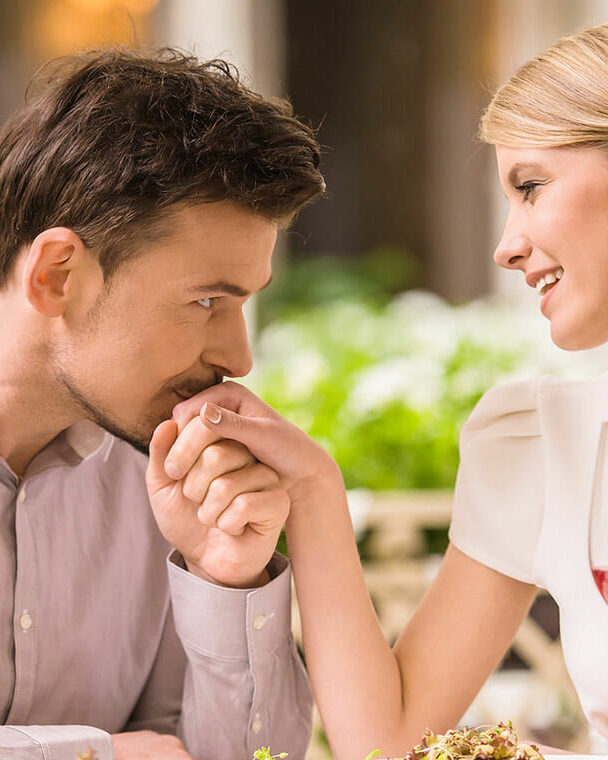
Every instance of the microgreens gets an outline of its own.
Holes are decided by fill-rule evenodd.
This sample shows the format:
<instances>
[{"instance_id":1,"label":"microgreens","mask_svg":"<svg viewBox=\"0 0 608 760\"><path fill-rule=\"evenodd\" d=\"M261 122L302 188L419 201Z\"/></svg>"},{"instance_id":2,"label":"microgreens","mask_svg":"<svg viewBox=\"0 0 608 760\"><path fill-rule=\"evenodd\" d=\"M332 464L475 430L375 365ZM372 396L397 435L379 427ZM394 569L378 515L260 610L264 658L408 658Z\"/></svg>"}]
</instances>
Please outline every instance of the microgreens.
<instances>
[{"instance_id":1,"label":"microgreens","mask_svg":"<svg viewBox=\"0 0 608 760\"><path fill-rule=\"evenodd\" d=\"M491 727L467 728L450 730L443 735L433 733L430 729L426 730L421 743L417 745L402 758L395 758L391 760L545 760L535 744L518 743L517 733L511 721ZM269 748L263 747L254 753L254 760L274 760L287 757L288 753L272 755ZM372 760L382 754L380 750L376 749L369 753L364 760Z\"/></svg>"},{"instance_id":2,"label":"microgreens","mask_svg":"<svg viewBox=\"0 0 608 760\"><path fill-rule=\"evenodd\" d=\"M404 760L544 760L536 745L520 744L512 722L508 721L493 727L474 729L467 728L450 730L444 735L437 735L427 729L421 743L413 748L406 756Z\"/></svg>"},{"instance_id":3,"label":"microgreens","mask_svg":"<svg viewBox=\"0 0 608 760\"><path fill-rule=\"evenodd\" d=\"M288 757L288 753L285 752L274 755L272 755L270 751L270 747L262 747L255 751L253 756L254 760L274 760L278 758L284 758Z\"/></svg>"}]
</instances>

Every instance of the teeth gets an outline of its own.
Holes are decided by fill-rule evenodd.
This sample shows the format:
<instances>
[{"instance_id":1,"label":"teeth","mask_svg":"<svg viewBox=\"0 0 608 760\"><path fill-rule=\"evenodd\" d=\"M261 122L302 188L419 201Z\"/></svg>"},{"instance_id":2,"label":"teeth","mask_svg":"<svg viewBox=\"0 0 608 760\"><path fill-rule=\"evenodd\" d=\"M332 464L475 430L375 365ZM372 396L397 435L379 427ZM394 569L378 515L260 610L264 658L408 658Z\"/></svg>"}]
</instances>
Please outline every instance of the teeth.
<instances>
[{"instance_id":1,"label":"teeth","mask_svg":"<svg viewBox=\"0 0 608 760\"><path fill-rule=\"evenodd\" d=\"M536 290L539 295L544 295L543 291L545 290L546 286L550 285L561 279L564 273L564 269L560 267L560 268L554 271L549 273L543 277L538 280L535 286Z\"/></svg>"}]
</instances>

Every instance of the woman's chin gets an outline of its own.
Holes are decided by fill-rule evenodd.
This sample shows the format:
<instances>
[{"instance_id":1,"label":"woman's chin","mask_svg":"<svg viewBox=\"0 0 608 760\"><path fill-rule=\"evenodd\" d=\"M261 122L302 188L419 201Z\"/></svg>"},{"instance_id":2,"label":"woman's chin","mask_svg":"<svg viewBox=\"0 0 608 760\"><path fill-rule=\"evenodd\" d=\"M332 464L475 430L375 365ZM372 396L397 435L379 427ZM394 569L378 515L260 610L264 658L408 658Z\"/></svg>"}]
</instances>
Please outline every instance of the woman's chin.
<instances>
[{"instance_id":1,"label":"woman's chin","mask_svg":"<svg viewBox=\"0 0 608 760\"><path fill-rule=\"evenodd\" d=\"M608 327L604 330L590 333L588 324L580 324L579 326L572 324L565 324L559 320L555 319L551 322L550 332L553 343L562 350L569 351L575 351L588 350L596 347L608 342Z\"/></svg>"}]
</instances>

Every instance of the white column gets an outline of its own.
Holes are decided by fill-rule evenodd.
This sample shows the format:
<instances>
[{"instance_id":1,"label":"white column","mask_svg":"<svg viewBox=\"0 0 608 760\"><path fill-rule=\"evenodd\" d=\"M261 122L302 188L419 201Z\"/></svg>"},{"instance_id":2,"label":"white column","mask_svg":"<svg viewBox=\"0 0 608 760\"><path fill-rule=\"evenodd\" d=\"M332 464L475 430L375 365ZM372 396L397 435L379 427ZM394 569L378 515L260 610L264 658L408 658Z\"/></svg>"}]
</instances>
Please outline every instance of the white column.
<instances>
[{"instance_id":1,"label":"white column","mask_svg":"<svg viewBox=\"0 0 608 760\"><path fill-rule=\"evenodd\" d=\"M283 3L278 0L179 0L166 0L163 9L166 27L160 30L160 41L192 52L202 59L220 57L234 63L252 88L266 95L282 95L284 88L284 56Z\"/></svg>"},{"instance_id":2,"label":"white column","mask_svg":"<svg viewBox=\"0 0 608 760\"><path fill-rule=\"evenodd\" d=\"M282 96L285 91L285 57L284 6L281 0L186 0L165 0L162 10L164 28L159 30L158 42L183 49L193 53L200 59L222 58L236 65L245 84L255 91L267 96ZM254 339L256 322L255 299L250 299L245 310L250 339ZM275 255L280 255L279 249Z\"/></svg>"}]
</instances>

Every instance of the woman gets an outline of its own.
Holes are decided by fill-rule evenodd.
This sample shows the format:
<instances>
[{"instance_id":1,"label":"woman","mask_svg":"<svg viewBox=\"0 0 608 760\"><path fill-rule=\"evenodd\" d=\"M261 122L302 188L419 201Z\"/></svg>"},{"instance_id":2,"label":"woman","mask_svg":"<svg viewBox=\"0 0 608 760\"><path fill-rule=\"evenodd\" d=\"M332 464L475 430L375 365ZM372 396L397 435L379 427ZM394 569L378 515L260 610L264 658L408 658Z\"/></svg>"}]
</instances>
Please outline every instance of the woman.
<instances>
[{"instance_id":1,"label":"woman","mask_svg":"<svg viewBox=\"0 0 608 760\"><path fill-rule=\"evenodd\" d=\"M277 470L292 499L287 534L301 611L306 657L315 695L336 760L356 760L376 746L387 756L399 756L418 740L427 725L440 732L456 724L490 673L498 665L540 586L546 588L560 605L564 654L586 715L597 730L608 737L608 607L594 585L587 554L589 509L602 422L608 419L608 373L592 382L575 382L544 378L497 387L484 396L461 431L461 463L457 482L450 545L438 575L392 650L384 639L368 595L354 541L341 479L326 457L298 431L231 383L207 392L207 398L242 415L224 412L216 430L247 445L255 455ZM481 138L496 146L500 180L509 203L508 218L494 257L498 265L521 272L524 287L536 287L556 345L568 350L586 349L608 340L608 24L567 38L524 66L498 91L482 119ZM213 428L218 408L207 404L208 426Z\"/></svg>"}]
</instances>

